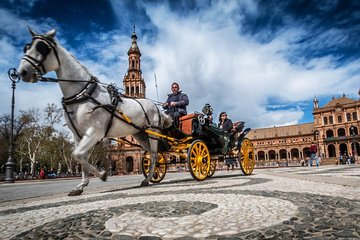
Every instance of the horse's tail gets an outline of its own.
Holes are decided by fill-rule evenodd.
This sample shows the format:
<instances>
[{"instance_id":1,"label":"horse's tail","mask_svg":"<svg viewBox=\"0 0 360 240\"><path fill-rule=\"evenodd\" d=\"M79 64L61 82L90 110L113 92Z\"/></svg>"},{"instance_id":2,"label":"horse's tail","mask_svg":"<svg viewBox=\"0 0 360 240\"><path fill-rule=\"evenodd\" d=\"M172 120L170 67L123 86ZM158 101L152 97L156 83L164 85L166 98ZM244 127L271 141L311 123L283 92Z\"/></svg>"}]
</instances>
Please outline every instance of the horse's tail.
<instances>
[{"instance_id":1,"label":"horse's tail","mask_svg":"<svg viewBox=\"0 0 360 240\"><path fill-rule=\"evenodd\" d=\"M162 112L161 111L161 116L164 120L163 127L163 129L169 128L173 123L173 121L172 117Z\"/></svg>"}]
</instances>

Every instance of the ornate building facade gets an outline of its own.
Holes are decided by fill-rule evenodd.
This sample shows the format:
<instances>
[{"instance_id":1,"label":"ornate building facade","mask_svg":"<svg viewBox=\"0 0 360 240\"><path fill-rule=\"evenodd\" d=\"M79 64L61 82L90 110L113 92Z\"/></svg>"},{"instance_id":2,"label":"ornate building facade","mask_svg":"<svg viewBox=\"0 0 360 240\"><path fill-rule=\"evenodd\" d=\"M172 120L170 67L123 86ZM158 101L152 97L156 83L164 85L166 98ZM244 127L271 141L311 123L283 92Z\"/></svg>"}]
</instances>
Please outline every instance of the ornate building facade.
<instances>
[{"instance_id":1,"label":"ornate building facade","mask_svg":"<svg viewBox=\"0 0 360 240\"><path fill-rule=\"evenodd\" d=\"M112 169L115 174L124 174L141 173L141 161L140 161L144 151L140 148L132 144L137 144L137 143L132 136L127 136L125 141L113 141L111 145L110 156L112 163ZM128 55L128 62L129 66L123 80L123 86L125 90L125 95L129 97L138 98L145 98L146 92L146 85L144 79L142 75L141 66L141 53L139 48L137 44L137 37L134 26L134 30L131 37L132 41L131 45L127 53Z\"/></svg>"},{"instance_id":2,"label":"ornate building facade","mask_svg":"<svg viewBox=\"0 0 360 240\"><path fill-rule=\"evenodd\" d=\"M359 117L360 111L360 100L353 100L344 95L339 98L334 98L322 107L319 107L319 102L315 96L313 103L313 109L314 123L309 123L278 127L254 129L249 133L248 137L253 141L255 150L255 158L257 166L279 166L298 165L309 158L309 149L312 142L315 142L318 146L318 154L330 163L335 163L336 159L341 155L354 155L356 160L360 154L360 145L359 147L360 137L359 133L360 123Z\"/></svg>"}]
</instances>

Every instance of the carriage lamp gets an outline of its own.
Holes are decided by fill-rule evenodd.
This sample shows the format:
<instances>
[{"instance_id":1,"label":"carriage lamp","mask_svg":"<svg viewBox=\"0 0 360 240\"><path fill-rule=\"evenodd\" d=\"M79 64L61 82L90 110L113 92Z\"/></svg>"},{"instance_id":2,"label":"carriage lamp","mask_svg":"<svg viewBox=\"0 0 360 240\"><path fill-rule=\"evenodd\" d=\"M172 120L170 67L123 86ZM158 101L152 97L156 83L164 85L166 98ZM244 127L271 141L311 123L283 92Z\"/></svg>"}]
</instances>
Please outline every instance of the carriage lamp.
<instances>
[{"instance_id":1,"label":"carriage lamp","mask_svg":"<svg viewBox=\"0 0 360 240\"><path fill-rule=\"evenodd\" d=\"M13 139L14 119L15 95L16 83L20 82L20 78L18 73L15 68L10 68L8 71L8 76L12 83L12 89L11 110L11 122L10 127L9 146L8 159L5 165L5 183L13 183L15 182L14 177L14 172L16 164L15 165L14 156L14 146Z\"/></svg>"}]
</instances>

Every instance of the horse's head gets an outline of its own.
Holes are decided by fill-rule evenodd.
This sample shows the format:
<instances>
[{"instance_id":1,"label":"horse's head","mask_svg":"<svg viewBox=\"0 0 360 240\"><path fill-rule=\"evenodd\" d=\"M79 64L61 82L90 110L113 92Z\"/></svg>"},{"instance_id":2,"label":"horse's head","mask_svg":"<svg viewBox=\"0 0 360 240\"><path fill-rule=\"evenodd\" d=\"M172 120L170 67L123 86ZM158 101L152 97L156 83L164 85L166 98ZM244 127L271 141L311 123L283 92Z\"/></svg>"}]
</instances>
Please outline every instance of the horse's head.
<instances>
[{"instance_id":1,"label":"horse's head","mask_svg":"<svg viewBox=\"0 0 360 240\"><path fill-rule=\"evenodd\" d=\"M57 45L54 38L56 31L52 30L43 35L39 35L29 28L29 30L32 36L32 42L24 46L24 55L20 63L18 70L23 81L33 83L38 81L38 77L43 75L51 71L55 71L60 65L57 49Z\"/></svg>"}]
</instances>

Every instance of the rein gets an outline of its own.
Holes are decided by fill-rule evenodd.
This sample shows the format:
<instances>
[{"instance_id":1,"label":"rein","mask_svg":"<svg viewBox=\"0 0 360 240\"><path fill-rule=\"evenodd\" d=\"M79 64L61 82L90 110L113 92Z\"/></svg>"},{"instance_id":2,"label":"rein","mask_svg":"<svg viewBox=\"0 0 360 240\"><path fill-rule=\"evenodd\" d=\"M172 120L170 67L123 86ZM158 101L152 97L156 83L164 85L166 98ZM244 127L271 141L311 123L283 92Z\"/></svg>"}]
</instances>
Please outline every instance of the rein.
<instances>
[{"instance_id":1,"label":"rein","mask_svg":"<svg viewBox=\"0 0 360 240\"><path fill-rule=\"evenodd\" d=\"M54 83L63 82L83 82L88 83L93 81L90 80L80 80L64 79L60 79L48 77L38 76L38 81L45 82L50 82ZM156 105L163 105L163 102L162 102L147 98L143 98L151 101ZM115 88L114 84L109 84L101 82L97 80L97 83L101 85L108 86L114 86ZM120 88L116 86L116 89L119 90L124 91L125 93L125 89L121 88ZM121 96L124 97L130 98L132 97L124 96L125 95Z\"/></svg>"}]
</instances>

